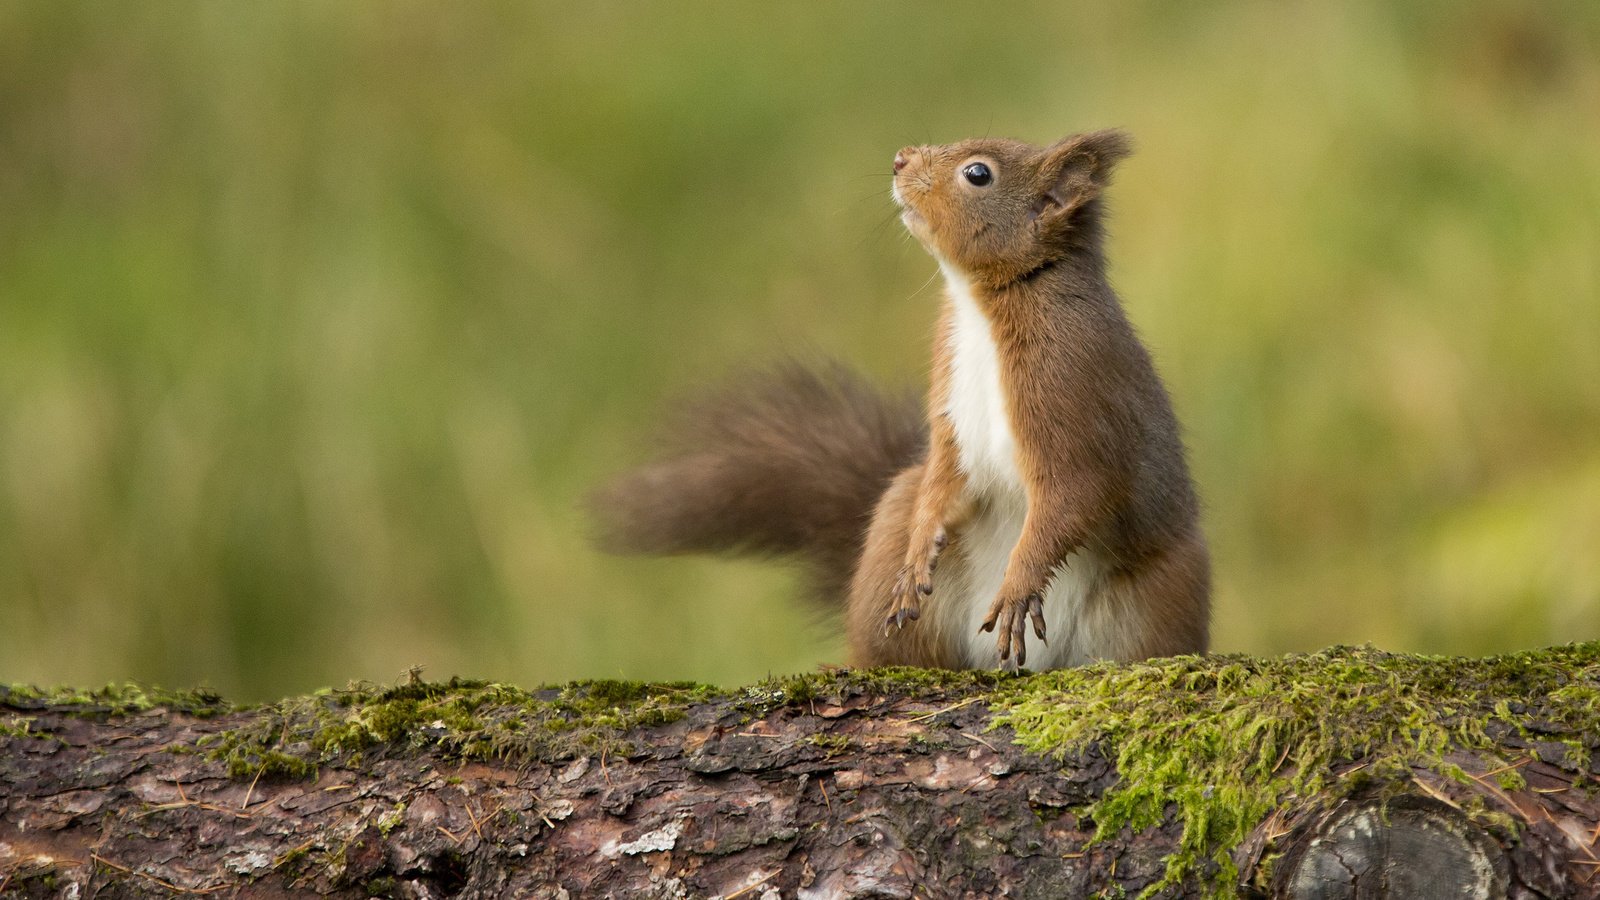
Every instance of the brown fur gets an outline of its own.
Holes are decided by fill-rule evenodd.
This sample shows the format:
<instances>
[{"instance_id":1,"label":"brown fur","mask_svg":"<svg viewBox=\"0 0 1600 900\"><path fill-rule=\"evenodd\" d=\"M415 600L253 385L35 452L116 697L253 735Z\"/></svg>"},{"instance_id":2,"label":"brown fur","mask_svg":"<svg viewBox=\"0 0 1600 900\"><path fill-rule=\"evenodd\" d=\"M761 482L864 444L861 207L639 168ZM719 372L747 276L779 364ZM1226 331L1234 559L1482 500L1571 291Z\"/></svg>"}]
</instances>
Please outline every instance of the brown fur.
<instances>
[{"instance_id":1,"label":"brown fur","mask_svg":"<svg viewBox=\"0 0 1600 900\"><path fill-rule=\"evenodd\" d=\"M1025 623L1045 640L1044 600L1051 583L1073 552L1087 547L1110 565L1095 580L1067 625L1090 657L1127 660L1207 649L1210 568L1177 423L1159 378L1106 280L1101 231L1101 197L1115 163L1129 152L1125 135L1108 131L1072 137L1046 148L999 139L901 150L894 184L907 226L944 265L967 280L990 330L1026 505L1022 528L982 628L996 631L998 658L1018 666L1026 661ZM962 540L969 522L991 499L968 483L950 413L952 307L946 306L936 342L926 427L911 423L905 406L884 402L842 371L816 376L797 369L700 406L680 432L692 438L677 455L624 478L595 502L614 545L647 553L717 550L800 554L812 561L824 596L847 599L846 625L855 664L974 665L966 637L972 619L956 597L941 598L937 589L950 571L972 571L977 545ZM973 186L960 171L976 159L991 167L993 183Z\"/></svg>"},{"instance_id":2,"label":"brown fur","mask_svg":"<svg viewBox=\"0 0 1600 900\"><path fill-rule=\"evenodd\" d=\"M1107 281L1102 251L1101 197L1115 163L1130 152L1126 136L1114 130L1071 137L1046 149L1004 140L970 141L948 146L908 148L899 155L895 183L908 228L945 264L967 276L992 332L1028 502L1025 524L983 627L996 629L1000 659L1025 659L1024 622L1031 619L1038 638L1045 639L1040 598L1068 554L1090 542L1115 563L1112 576L1096 597L1133 622L1136 636L1099 649L1099 657L1136 658L1155 652L1197 652L1205 650L1209 603L1209 564L1197 523L1198 506L1186 468L1177 423L1164 390ZM952 501L962 495L962 473L954 466L930 466L914 504L903 566L914 574L915 590L892 590L886 605L879 585L865 585L851 602L887 610L883 620L902 623L932 586L922 579L940 551L941 526L954 526L964 514ZM931 408L934 414L930 461L954 457L950 428L938 425L946 403L936 373ZM974 161L990 166L993 183L974 187L959 174ZM935 373L951 365L947 339L935 347ZM877 639L864 639L861 656L872 657ZM868 555L863 570L879 564Z\"/></svg>"},{"instance_id":3,"label":"brown fur","mask_svg":"<svg viewBox=\"0 0 1600 900\"><path fill-rule=\"evenodd\" d=\"M815 595L830 607L842 604L874 503L898 470L921 458L926 444L924 417L914 395L887 397L839 364L809 367L790 361L765 372L746 373L726 387L681 408L653 441L664 458L628 473L588 498L601 547L613 552L661 554L716 552L764 556L797 555L805 561Z\"/></svg>"}]
</instances>

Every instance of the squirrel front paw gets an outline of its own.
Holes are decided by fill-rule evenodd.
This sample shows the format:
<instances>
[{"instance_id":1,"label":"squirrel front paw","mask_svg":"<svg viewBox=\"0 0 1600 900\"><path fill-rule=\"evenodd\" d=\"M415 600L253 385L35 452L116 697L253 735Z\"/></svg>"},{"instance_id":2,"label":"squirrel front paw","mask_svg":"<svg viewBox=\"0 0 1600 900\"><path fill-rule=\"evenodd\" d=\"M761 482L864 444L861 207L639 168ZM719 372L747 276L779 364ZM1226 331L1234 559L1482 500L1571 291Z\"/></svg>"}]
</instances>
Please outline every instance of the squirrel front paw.
<instances>
[{"instance_id":1,"label":"squirrel front paw","mask_svg":"<svg viewBox=\"0 0 1600 900\"><path fill-rule=\"evenodd\" d=\"M913 555L899 571L891 591L892 602L885 626L886 633L891 628L903 628L908 621L914 621L920 618L920 602L923 597L931 596L933 589L933 575L940 553L947 544L947 535L942 527L928 543L921 553Z\"/></svg>"},{"instance_id":2,"label":"squirrel front paw","mask_svg":"<svg viewBox=\"0 0 1600 900\"><path fill-rule=\"evenodd\" d=\"M1004 668L1020 668L1025 664L1026 656L1025 633L1027 620L1031 619L1036 636L1042 641L1046 639L1046 631L1042 608L1042 594L1035 592L1022 597L1007 598L1003 595L995 600L979 630L985 632L998 631L998 655Z\"/></svg>"}]
</instances>

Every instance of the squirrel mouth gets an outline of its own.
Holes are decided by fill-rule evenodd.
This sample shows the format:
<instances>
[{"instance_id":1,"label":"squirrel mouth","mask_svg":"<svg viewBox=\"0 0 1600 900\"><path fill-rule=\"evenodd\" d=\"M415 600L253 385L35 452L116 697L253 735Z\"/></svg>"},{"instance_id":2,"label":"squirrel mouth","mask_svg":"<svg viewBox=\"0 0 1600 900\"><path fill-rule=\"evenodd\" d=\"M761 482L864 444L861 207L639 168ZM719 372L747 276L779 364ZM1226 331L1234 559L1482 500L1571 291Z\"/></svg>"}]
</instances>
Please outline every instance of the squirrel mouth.
<instances>
[{"instance_id":1,"label":"squirrel mouth","mask_svg":"<svg viewBox=\"0 0 1600 900\"><path fill-rule=\"evenodd\" d=\"M901 211L900 218L902 222L908 229L912 229L916 226L924 223L924 219L906 199L901 190L900 180L897 176L892 182L891 196Z\"/></svg>"},{"instance_id":2,"label":"squirrel mouth","mask_svg":"<svg viewBox=\"0 0 1600 900\"><path fill-rule=\"evenodd\" d=\"M900 208L902 221L909 225L913 221L920 221L921 217L903 197L900 190L900 186L897 180L893 185L891 193L893 200Z\"/></svg>"}]
</instances>

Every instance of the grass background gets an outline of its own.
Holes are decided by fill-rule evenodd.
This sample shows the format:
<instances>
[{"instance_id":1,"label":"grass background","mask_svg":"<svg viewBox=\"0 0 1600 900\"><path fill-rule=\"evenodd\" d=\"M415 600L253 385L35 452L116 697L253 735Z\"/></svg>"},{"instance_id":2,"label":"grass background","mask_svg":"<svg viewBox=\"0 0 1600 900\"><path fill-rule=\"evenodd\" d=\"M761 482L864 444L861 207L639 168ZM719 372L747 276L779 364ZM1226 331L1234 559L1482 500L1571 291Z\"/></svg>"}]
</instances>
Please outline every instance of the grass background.
<instances>
[{"instance_id":1,"label":"grass background","mask_svg":"<svg viewBox=\"0 0 1600 900\"><path fill-rule=\"evenodd\" d=\"M1186 427L1217 559L1216 648L1270 653L1367 640L1392 649L1476 653L1600 636L1600 11L1593 2L1043 3L1032 6L797 4L76 3L0 3L0 680L86 683L130 677L260 698L361 678L392 680L408 667L529 683L587 676L700 679L729 684L842 658L836 630L793 602L785 572L751 563L605 559L589 549L576 503L589 486L649 451L644 438L663 403L738 366L802 347L847 359L889 382L922 379L937 295L928 258L902 235L886 193L889 159L901 144L995 133L1044 142L1071 131L1121 124L1140 141L1113 194L1113 278L1161 367Z\"/></svg>"}]
</instances>

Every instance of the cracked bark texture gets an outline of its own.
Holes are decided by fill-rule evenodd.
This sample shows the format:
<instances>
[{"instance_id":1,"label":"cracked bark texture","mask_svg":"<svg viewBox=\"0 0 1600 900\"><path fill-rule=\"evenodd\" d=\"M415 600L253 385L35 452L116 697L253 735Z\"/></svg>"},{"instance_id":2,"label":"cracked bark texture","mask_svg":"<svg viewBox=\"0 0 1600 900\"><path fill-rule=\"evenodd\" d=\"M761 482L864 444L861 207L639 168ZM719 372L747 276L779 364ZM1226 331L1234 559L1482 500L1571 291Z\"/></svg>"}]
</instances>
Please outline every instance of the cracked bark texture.
<instances>
[{"instance_id":1,"label":"cracked bark texture","mask_svg":"<svg viewBox=\"0 0 1600 900\"><path fill-rule=\"evenodd\" d=\"M187 712L161 707L125 712L1 696L0 807L0 896L91 898L215 894L232 897L723 897L727 898L1135 896L1160 880L1182 829L1174 811L1151 829L1094 841L1084 808L1117 780L1116 767L1096 748L1059 760L1015 747L1004 728L990 730L991 711L981 687L892 692L841 684L837 692L773 705L757 714L725 696L694 703L677 720L628 731L628 750L515 762L469 759L414 740L322 761L307 778L232 773L209 751L220 734L258 724L266 710ZM1242 875L1224 891L1309 898L1595 896L1593 855L1600 804L1575 785L1588 770L1552 750L1540 762L1520 738L1503 735L1524 783L1506 788L1474 753L1451 757L1469 777L1451 779L1418 769L1406 783L1376 784L1330 805L1315 797L1292 797L1233 852ZM1157 893L1159 897L1213 893L1215 867Z\"/></svg>"}]
</instances>

